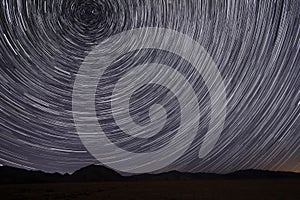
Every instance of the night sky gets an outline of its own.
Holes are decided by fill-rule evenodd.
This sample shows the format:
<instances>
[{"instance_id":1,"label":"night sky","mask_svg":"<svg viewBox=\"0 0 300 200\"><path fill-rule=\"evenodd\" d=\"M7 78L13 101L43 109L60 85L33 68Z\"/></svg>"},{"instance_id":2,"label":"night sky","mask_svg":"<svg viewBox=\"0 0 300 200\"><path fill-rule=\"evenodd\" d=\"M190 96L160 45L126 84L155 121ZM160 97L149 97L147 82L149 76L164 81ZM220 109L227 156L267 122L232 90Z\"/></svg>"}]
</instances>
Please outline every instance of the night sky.
<instances>
[{"instance_id":1,"label":"night sky","mask_svg":"<svg viewBox=\"0 0 300 200\"><path fill-rule=\"evenodd\" d=\"M156 152L167 146L174 137L184 142L188 133L196 127L195 135L191 139L191 144L187 144L183 155L168 165L161 168L158 172L172 170L196 172L214 172L223 173L248 168L300 172L300 0L281 1L260 1L252 0L232 1L216 0L212 1L146 0L140 1L120 0L2 0L0 7L0 164L50 172L70 172L87 165L100 163L84 144L78 133L81 128L76 127L76 115L74 111L74 95L80 94L74 89L75 81L81 72L80 68L90 61L94 48L106 51L108 55L120 54L108 67L105 60L99 60L99 67L103 72L103 76L96 85L95 102L96 115L99 125L108 139L120 149L140 155ZM183 34L201 46L213 61L216 71L212 71L206 64L207 72L213 72L211 85L207 85L208 79L199 74L193 67L189 59L165 50L149 48L127 51L121 46L131 44L127 42L121 43L113 37L131 29L153 27L175 31ZM209 129L212 135L220 129L221 132L214 147L207 155L199 158L199 152ZM138 41L161 39L161 35L144 28L145 34L139 35ZM222 108L227 114L221 124L222 111L213 109L216 102L222 100L224 94L226 101ZM123 106L128 107L131 122L122 124ZM211 87L219 88L222 84L225 94L216 92L212 100ZM144 163L155 163L156 157L144 157ZM177 49L192 49L184 41ZM93 74L90 72L83 75L87 80L94 80ZM169 41L174 45L178 42L167 37L160 42ZM193 92L183 89L186 84L191 84ZM132 89L131 93L123 91L122 86ZM222 81L218 82L215 74L217 70ZM184 109L194 104L199 109ZM87 120L87 131L93 131ZM116 94L112 91L119 87L120 94ZM116 44L120 45L119 49L109 47ZM212 123L214 116L220 122ZM114 112L120 115L118 119L113 116ZM185 149L178 144L174 148ZM142 87L131 86L138 83ZM117 106L113 113L112 106ZM195 92L196 98L191 97ZM132 132L127 134L125 129Z\"/></svg>"}]
</instances>

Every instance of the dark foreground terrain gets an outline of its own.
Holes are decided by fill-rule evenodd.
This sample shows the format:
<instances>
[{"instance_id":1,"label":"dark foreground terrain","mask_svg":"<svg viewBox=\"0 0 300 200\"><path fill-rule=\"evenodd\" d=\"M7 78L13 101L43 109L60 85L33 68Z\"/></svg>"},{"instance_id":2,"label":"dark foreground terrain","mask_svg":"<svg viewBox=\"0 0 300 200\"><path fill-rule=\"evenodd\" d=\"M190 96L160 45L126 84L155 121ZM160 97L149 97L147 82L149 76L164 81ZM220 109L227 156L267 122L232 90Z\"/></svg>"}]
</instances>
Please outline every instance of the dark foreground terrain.
<instances>
[{"instance_id":1,"label":"dark foreground terrain","mask_svg":"<svg viewBox=\"0 0 300 200\"><path fill-rule=\"evenodd\" d=\"M71 174L48 173L40 171L33 171L5 166L0 168L0 200L12 199L27 200L45 200L49 199L58 200L74 200L95 199L99 200L112 199L128 199L132 200L137 199L145 200L149 199L153 200L160 199L241 199L245 200L252 199L257 200L261 199L268 200L300 200L300 173L267 171L250 169L238 171L227 174L195 173L187 173L174 171L158 174L146 174L130 176L123 176L111 169L97 165L91 165L80 169Z\"/></svg>"},{"instance_id":2,"label":"dark foreground terrain","mask_svg":"<svg viewBox=\"0 0 300 200\"><path fill-rule=\"evenodd\" d=\"M8 184L0 185L0 199L4 200L9 199L18 199L23 200L28 199L32 200L51 199L59 200L76 199L80 200L89 199L149 199L153 200L158 199L248 199L293 200L300 200L300 179L273 179L269 180L265 179L246 179L242 180L238 179L215 179L213 180L193 180L171 181L135 181L80 183L54 183L32 184Z\"/></svg>"}]
</instances>

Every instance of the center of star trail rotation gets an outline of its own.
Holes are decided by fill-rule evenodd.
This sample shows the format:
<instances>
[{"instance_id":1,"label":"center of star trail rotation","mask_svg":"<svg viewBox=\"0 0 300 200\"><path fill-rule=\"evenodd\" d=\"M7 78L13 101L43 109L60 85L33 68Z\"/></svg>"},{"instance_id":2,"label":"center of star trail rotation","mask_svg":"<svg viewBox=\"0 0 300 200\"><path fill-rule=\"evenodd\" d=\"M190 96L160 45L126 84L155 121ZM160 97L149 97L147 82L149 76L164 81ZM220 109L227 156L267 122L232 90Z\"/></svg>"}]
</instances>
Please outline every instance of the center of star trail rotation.
<instances>
[{"instance_id":1,"label":"center of star trail rotation","mask_svg":"<svg viewBox=\"0 0 300 200\"><path fill-rule=\"evenodd\" d=\"M236 1L175 1L165 0L143 1L119 0L115 1L101 0L30 0L18 1L2 0L0 4L0 158L0 164L47 171L69 172L92 163L99 163L88 151L77 134L72 108L72 96L75 79L81 65L92 50L108 38L125 31L146 27L157 27L169 29L187 35L201 45L213 59L226 87L227 113L222 133L212 151L203 158L199 158L198 154L210 121L211 101L208 95L208 88L200 77L197 84L202 95L200 107L201 119L199 130L190 146L181 157L158 171L177 170L195 172L227 172L241 169L254 168L274 170L299 171L300 154L299 150L300 138L300 20L299 16L300 2L296 0L288 1ZM140 96L141 89L132 94L131 101L145 102L140 108L133 103L129 104L130 116L137 125L145 127L151 118L139 119L141 113L150 112L147 106L154 104L151 94L173 99L170 104L167 98L162 102L165 106L157 106L154 110L165 109L166 113L162 112L162 116L171 115L178 126L182 120L176 98L169 89L152 84L153 87L147 86L147 98ZM97 101L97 96L106 95L111 91L105 87L105 78L111 81L117 78L117 73L107 73L97 88L95 103L100 126L107 126L101 122L107 115L104 102ZM124 54L111 70L123 70L125 77L130 75L125 72L136 57L128 58ZM165 62L178 61L183 69L187 69L187 63L179 62L176 57L169 54L159 54ZM145 143L145 148L131 149L130 143L119 143L125 150L141 152L152 146ZM137 52L136 59L143 58L150 59L150 53ZM163 74L158 72L153 76L158 78ZM166 145L158 142L157 149ZM179 128L172 123L171 130ZM124 140L128 139L126 135L120 135ZM166 137L173 137L171 132ZM142 136L140 141L147 141ZM165 135L157 135L159 139Z\"/></svg>"}]
</instances>

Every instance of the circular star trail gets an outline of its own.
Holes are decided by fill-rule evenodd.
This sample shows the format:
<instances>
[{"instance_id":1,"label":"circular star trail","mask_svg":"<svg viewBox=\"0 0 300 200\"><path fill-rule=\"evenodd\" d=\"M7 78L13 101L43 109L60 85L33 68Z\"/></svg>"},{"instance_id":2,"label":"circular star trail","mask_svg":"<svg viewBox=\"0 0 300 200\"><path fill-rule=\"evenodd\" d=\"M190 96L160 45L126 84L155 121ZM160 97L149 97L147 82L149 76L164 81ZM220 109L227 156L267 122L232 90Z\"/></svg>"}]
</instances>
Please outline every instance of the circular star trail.
<instances>
[{"instance_id":1,"label":"circular star trail","mask_svg":"<svg viewBox=\"0 0 300 200\"><path fill-rule=\"evenodd\" d=\"M157 124L157 128L166 128L161 134L146 136L160 139L156 143L142 134L135 142L119 131L120 127L107 126L113 119L108 111L111 104L101 101L102 96L118 104L122 99L122 95L109 95L119 79L125 81L128 85L141 77L152 77L167 85L170 79L158 79L165 76L166 71L160 70L154 72L150 70L139 71L130 69L140 63L152 63L159 59L159 65L177 66L186 70L191 80L197 80L196 94L201 94L199 101L201 119L198 125L199 131L187 151L178 159L159 171L175 170L197 172L201 171L226 173L230 171L249 168L292 171L300 171L300 2L296 0L286 1L258 1L252 0L234 1L201 1L197 0L187 1L166 0L142 1L120 0L115 1L103 0L2 0L0 6L0 164L47 171L71 172L83 166L98 162L83 145L77 133L72 111L72 93L77 73L91 51L102 42L111 37L122 32L145 27L156 27L168 29L187 35L202 46L214 61L226 87L227 113L223 129L217 142L212 151L203 158L199 158L199 152L211 118L211 100L208 94L209 89L202 78L192 79L196 74L189 70L190 63L169 52L152 49L144 49L134 52L125 52L106 69L105 76L98 82L95 103L99 125L106 130L107 137L126 151L139 153L147 151L155 151L167 144L166 138L172 138L184 123L182 108L173 89L182 87L174 80L174 87L169 88L156 84L149 85L131 92L129 104L130 116L138 129L156 121L152 121L153 105L160 105L154 109L160 111L156 114L166 120L166 127ZM130 78L129 71L138 72L139 76L136 80ZM153 34L152 38L161 38ZM140 41L147 40L141 36Z\"/></svg>"}]
</instances>

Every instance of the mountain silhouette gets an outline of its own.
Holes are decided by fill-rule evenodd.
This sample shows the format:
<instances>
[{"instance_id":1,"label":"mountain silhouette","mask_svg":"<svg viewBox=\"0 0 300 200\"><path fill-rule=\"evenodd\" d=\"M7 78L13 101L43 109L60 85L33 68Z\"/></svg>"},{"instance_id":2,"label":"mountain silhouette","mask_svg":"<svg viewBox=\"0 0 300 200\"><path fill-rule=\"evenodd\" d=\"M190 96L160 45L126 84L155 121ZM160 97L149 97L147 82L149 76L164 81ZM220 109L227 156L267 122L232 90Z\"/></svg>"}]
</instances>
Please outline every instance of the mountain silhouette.
<instances>
[{"instance_id":1,"label":"mountain silhouette","mask_svg":"<svg viewBox=\"0 0 300 200\"><path fill-rule=\"evenodd\" d=\"M227 174L224 176L231 178L264 178L300 178L300 173L290 172L275 171L261 170L248 169L246 170L242 170Z\"/></svg>"},{"instance_id":2,"label":"mountain silhouette","mask_svg":"<svg viewBox=\"0 0 300 200\"><path fill-rule=\"evenodd\" d=\"M144 174L129 176L125 177L113 170L99 165L89 165L91 166L84 167L76 171L72 174L48 173L40 171L35 171L11 167L5 166L0 167L0 184L15 184L19 183L23 184L40 183L73 182L91 182L114 181L131 181L142 180L140 181L149 180L186 180L209 179L270 179L277 178L284 179L288 178L289 179L300 178L300 173L288 172L282 172L259 170L250 169L248 170L242 170L226 174L202 173L187 173L176 171L172 171L164 173L156 174Z\"/></svg>"},{"instance_id":3,"label":"mountain silhouette","mask_svg":"<svg viewBox=\"0 0 300 200\"><path fill-rule=\"evenodd\" d=\"M66 175L64 175L57 173L47 173L40 171L34 171L23 169L5 166L1 166L3 167L0 167L0 183L25 183L54 182L63 181Z\"/></svg>"},{"instance_id":4,"label":"mountain silhouette","mask_svg":"<svg viewBox=\"0 0 300 200\"><path fill-rule=\"evenodd\" d=\"M78 182L103 181L115 181L124 179L125 178L118 173L111 169L107 168L103 166L95 165L91 165L80 169L76 171L70 176L69 175L68 181L74 182Z\"/></svg>"}]
</instances>

